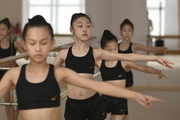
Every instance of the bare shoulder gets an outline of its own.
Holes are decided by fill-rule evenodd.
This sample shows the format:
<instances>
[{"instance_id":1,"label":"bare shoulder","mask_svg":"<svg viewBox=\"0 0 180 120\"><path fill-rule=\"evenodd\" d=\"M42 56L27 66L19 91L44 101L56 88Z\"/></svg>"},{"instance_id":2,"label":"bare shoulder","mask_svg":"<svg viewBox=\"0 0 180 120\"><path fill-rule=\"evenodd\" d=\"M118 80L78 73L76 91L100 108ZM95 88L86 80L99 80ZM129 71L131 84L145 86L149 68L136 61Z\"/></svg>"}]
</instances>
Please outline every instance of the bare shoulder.
<instances>
[{"instance_id":1,"label":"bare shoulder","mask_svg":"<svg viewBox=\"0 0 180 120\"><path fill-rule=\"evenodd\" d=\"M13 81L15 83L16 83L19 77L21 69L21 67L14 67L10 69L6 72L5 76L7 79L7 77Z\"/></svg>"}]
</instances>

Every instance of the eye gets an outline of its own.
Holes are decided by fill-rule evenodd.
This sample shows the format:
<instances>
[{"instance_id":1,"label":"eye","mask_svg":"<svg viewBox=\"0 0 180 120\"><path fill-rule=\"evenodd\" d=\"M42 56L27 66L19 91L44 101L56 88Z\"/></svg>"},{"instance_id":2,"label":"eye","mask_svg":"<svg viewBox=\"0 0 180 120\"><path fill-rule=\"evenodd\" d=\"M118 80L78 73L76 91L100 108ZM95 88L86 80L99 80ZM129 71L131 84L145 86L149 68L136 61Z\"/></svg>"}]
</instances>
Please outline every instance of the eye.
<instances>
[{"instance_id":1,"label":"eye","mask_svg":"<svg viewBox=\"0 0 180 120\"><path fill-rule=\"evenodd\" d=\"M44 42L40 44L45 45L48 44L46 43L48 42Z\"/></svg>"},{"instance_id":2,"label":"eye","mask_svg":"<svg viewBox=\"0 0 180 120\"><path fill-rule=\"evenodd\" d=\"M32 42L28 43L31 45L35 45L36 44Z\"/></svg>"},{"instance_id":3,"label":"eye","mask_svg":"<svg viewBox=\"0 0 180 120\"><path fill-rule=\"evenodd\" d=\"M80 28L82 28L82 26L77 26Z\"/></svg>"}]
</instances>

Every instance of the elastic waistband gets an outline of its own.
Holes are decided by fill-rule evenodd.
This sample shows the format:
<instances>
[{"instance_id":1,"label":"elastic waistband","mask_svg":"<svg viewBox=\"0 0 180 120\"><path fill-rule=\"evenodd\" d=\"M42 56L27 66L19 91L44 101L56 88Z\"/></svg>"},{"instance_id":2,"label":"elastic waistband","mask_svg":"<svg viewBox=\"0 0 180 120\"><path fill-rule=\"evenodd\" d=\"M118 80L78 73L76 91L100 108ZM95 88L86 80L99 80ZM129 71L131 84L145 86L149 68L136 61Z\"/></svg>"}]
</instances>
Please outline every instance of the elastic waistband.
<instances>
[{"instance_id":1,"label":"elastic waistband","mask_svg":"<svg viewBox=\"0 0 180 120\"><path fill-rule=\"evenodd\" d=\"M92 96L86 99L84 99L80 100L67 97L67 101L69 102L78 103L89 102L94 100L101 97L100 96L97 92L96 94L95 94Z\"/></svg>"}]
</instances>

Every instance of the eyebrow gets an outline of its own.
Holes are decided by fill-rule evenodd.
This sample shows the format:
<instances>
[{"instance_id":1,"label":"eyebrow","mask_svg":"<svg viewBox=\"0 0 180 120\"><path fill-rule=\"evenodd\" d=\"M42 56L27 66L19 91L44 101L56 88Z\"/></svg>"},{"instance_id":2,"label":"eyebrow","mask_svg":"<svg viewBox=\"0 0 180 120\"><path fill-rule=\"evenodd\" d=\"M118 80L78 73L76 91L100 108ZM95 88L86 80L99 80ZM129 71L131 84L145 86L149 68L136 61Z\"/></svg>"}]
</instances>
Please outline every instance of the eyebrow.
<instances>
[{"instance_id":1,"label":"eyebrow","mask_svg":"<svg viewBox=\"0 0 180 120\"><path fill-rule=\"evenodd\" d=\"M44 38L39 41L42 41L47 40L47 38ZM36 41L35 39L28 38L30 39L27 40Z\"/></svg>"},{"instance_id":2,"label":"eyebrow","mask_svg":"<svg viewBox=\"0 0 180 120\"><path fill-rule=\"evenodd\" d=\"M82 22L77 22L78 25L79 23L82 24ZM89 24L91 22L86 22L86 25L88 23Z\"/></svg>"}]
</instances>

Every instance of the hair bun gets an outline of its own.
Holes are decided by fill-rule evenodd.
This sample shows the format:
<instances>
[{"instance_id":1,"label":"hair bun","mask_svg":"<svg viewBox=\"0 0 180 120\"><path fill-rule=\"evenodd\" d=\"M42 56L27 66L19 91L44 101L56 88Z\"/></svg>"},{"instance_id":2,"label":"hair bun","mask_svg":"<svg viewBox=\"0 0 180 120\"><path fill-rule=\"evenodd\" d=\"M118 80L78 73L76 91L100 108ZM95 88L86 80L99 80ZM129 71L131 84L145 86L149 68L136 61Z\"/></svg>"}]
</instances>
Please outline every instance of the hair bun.
<instances>
[{"instance_id":1,"label":"hair bun","mask_svg":"<svg viewBox=\"0 0 180 120\"><path fill-rule=\"evenodd\" d=\"M34 22L32 23L37 22L41 22L45 23L43 22L47 23L43 16L39 15L34 16L33 18L29 19L28 18L29 22Z\"/></svg>"}]
</instances>

